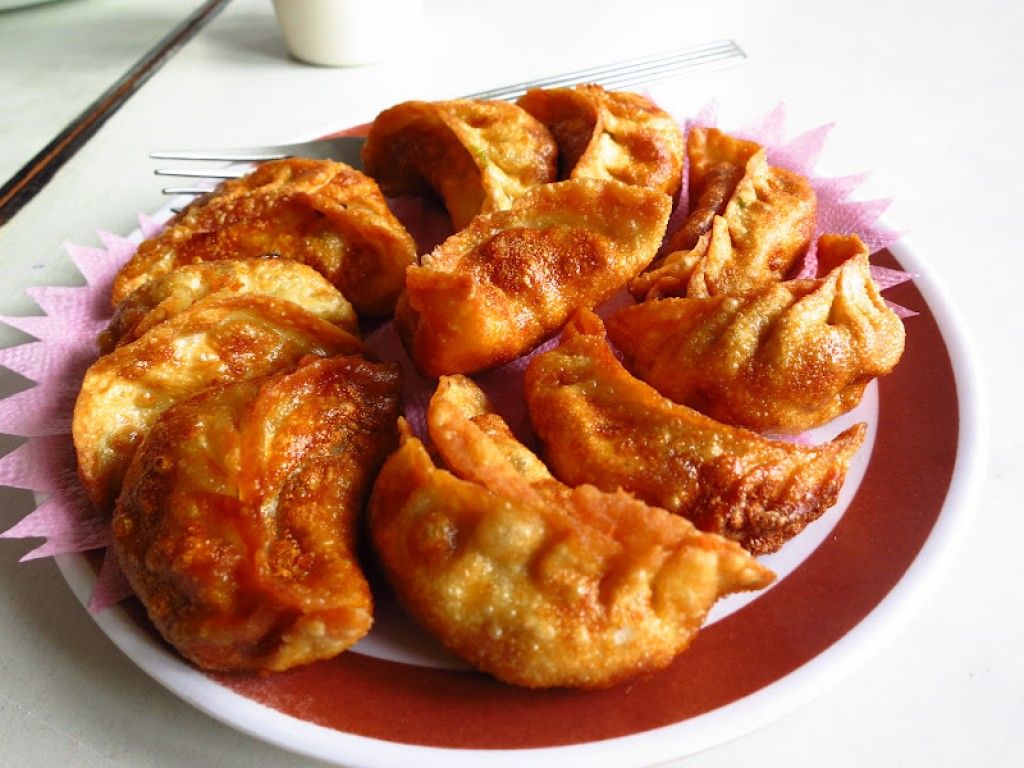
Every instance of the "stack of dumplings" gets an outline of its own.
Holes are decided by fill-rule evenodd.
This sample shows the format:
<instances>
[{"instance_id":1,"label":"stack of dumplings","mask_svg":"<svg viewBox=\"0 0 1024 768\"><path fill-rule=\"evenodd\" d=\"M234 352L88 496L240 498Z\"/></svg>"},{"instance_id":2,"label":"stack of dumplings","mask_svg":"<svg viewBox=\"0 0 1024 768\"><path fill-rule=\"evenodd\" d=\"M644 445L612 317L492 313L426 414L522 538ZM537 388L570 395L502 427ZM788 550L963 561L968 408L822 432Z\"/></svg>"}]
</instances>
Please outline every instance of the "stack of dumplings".
<instances>
[{"instance_id":1,"label":"stack of dumplings","mask_svg":"<svg viewBox=\"0 0 1024 768\"><path fill-rule=\"evenodd\" d=\"M144 242L114 281L115 316L98 341L103 356L87 370L74 412L72 429L82 484L96 507L112 516L115 552L130 583L158 630L181 654L202 668L220 670L279 670L335 656L365 636L372 624L372 597L357 555L363 510L380 466L396 445L402 381L398 365L377 362L360 337L358 318L389 314L404 284L404 269L416 258L412 238L391 214L374 180L340 163L295 159L266 163L251 174L225 184L187 207L158 235Z\"/></svg>"},{"instance_id":2,"label":"stack of dumplings","mask_svg":"<svg viewBox=\"0 0 1024 768\"><path fill-rule=\"evenodd\" d=\"M866 246L855 236L824 235L817 243L819 265L835 264L823 278L770 282L745 293L690 298L674 297L650 300L622 310L608 319L609 336L635 372L664 395L725 423L776 434L795 434L822 425L856 406L871 379L890 373L902 355L904 340L903 323L886 305L871 277Z\"/></svg>"},{"instance_id":3,"label":"stack of dumplings","mask_svg":"<svg viewBox=\"0 0 1024 768\"><path fill-rule=\"evenodd\" d=\"M142 243L128 264L115 277L111 300L116 307L145 282L171 272L177 267L198 262L272 255L307 264L329 280L362 315L385 316L391 313L403 286L405 268L415 260L415 243L388 208L384 197L373 179L342 163L294 158L264 163L247 176L225 182L213 193L196 200L171 221L166 230Z\"/></svg>"},{"instance_id":4,"label":"stack of dumplings","mask_svg":"<svg viewBox=\"0 0 1024 768\"><path fill-rule=\"evenodd\" d=\"M555 480L543 463L515 438L478 387L465 377L442 377L428 409L428 426L437 462L419 440L404 430L401 448L388 460L378 479L370 505L370 528L375 548L394 587L414 616L453 652L501 680L529 687L566 686L597 689L667 665L692 639L714 601L728 593L764 588L775 576L739 546L717 535L701 533L684 518L645 504L620 490L605 494L591 485L570 486Z\"/></svg>"},{"instance_id":5,"label":"stack of dumplings","mask_svg":"<svg viewBox=\"0 0 1024 768\"><path fill-rule=\"evenodd\" d=\"M110 516L118 560L155 626L182 655L205 670L274 671L331 658L358 642L373 626L373 598L358 555L364 538L403 607L453 653L503 682L529 687L603 688L663 668L688 646L720 596L769 586L775 575L754 556L775 551L834 503L867 427L858 424L817 447L772 438L820 426L855 407L869 381L892 370L903 352L903 328L872 282L866 247L854 236L823 235L817 242L820 277L794 280L816 229L816 199L807 178L768 163L765 148L711 129L694 128L685 139L676 121L644 96L584 86L527 92L516 104L488 101L404 102L380 113L369 130L362 156L365 173L339 163L295 158L270 162L196 200L139 249L114 280L112 320L98 341L102 355L87 371L74 411L73 433L82 485L97 508ZM519 359L557 336L559 345L529 358L524 377L525 403L541 454L518 440L470 375ZM402 368L378 360L359 330L390 316L415 370L435 388L426 413L427 435L416 436L404 420ZM433 196L445 206L454 233L429 253L417 255L414 239L389 209L386 196ZM679 229L665 232L687 162L690 206ZM600 319L593 311L615 296L620 309Z\"/></svg>"},{"instance_id":6,"label":"stack of dumplings","mask_svg":"<svg viewBox=\"0 0 1024 768\"><path fill-rule=\"evenodd\" d=\"M605 490L625 489L648 503L685 516L702 529L734 539L755 554L771 553L835 503L851 459L865 438L866 425L858 424L823 446L811 447L770 439L750 431L724 424L664 397L621 365L608 345L600 319L590 313L579 315L563 334L560 347L532 358L526 373L526 395L532 421L553 471L568 483L591 483Z\"/></svg>"}]
</instances>

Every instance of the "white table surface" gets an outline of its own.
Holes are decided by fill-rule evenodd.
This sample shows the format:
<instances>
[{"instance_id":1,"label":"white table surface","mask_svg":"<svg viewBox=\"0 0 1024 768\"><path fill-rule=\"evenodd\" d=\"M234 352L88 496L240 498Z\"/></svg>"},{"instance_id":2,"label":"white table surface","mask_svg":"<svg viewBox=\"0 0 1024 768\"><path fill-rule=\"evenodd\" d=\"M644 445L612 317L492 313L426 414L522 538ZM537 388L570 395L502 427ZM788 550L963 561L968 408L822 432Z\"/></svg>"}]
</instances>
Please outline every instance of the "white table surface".
<instances>
[{"instance_id":1,"label":"white table surface","mask_svg":"<svg viewBox=\"0 0 1024 768\"><path fill-rule=\"evenodd\" d=\"M498 7L468 0L428 0L422 47L402 62L350 70L309 68L287 58L267 0L236 0L142 88L14 219L0 229L0 251L4 272L0 314L33 312L21 289L28 285L81 283L61 249L62 240L98 245L95 228L127 234L138 210L156 210L162 202L145 153L157 147L240 143L293 135L308 128L366 121L380 108L404 99L444 97L612 59L722 37L736 38L751 55L747 65L679 81L676 96L696 110L713 96L720 103L723 126L738 125L785 99L794 132L833 120L837 122L822 163L836 173L873 171L863 196L896 195L887 220L910 234L917 253L929 261L965 319L981 362L992 418L991 460L974 522L936 588L899 635L846 680L778 722L684 761L695 768L751 763L768 766L1019 766L1024 747L1024 578L1019 543L1024 540L1022 374L1024 261L1020 239L1021 128L1024 118L1024 4L986 0L970 3L863 0L859 3L720 1L701 3L519 1ZM80 607L49 560L17 564L29 544L0 540L0 758L6 766L297 766L310 763L221 726L163 690L121 656ZM10 147L56 128L28 109L23 120L1 122L0 146ZM22 49L0 73L5 88L39 67L31 34L9 43ZM31 509L28 493L0 491L0 525L7 527ZM24 86L58 99L69 86L63 77L45 77ZM81 52L81 66L103 66L104 48ZM0 347L27 338L4 327ZM25 386L4 373L0 394ZM47 8L47 13L72 12L88 0Z\"/></svg>"},{"instance_id":2,"label":"white table surface","mask_svg":"<svg viewBox=\"0 0 1024 768\"><path fill-rule=\"evenodd\" d=\"M73 0L0 13L0 136L3 140L3 150L0 154L0 184L13 175L98 96L102 94L159 40L201 5L201 0L165 0L143 3L132 0Z\"/></svg>"}]
</instances>

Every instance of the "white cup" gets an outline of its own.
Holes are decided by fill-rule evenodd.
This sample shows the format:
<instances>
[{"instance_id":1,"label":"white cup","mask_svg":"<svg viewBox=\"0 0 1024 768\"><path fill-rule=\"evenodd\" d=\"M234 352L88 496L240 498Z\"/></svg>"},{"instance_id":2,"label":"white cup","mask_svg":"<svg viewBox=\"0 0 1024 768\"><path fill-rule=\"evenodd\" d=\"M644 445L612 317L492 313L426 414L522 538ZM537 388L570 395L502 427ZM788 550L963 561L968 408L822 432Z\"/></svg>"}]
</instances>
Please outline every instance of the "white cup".
<instances>
[{"instance_id":1,"label":"white cup","mask_svg":"<svg viewBox=\"0 0 1024 768\"><path fill-rule=\"evenodd\" d=\"M423 17L423 0L273 0L276 14L288 49L296 58L314 64L328 66L350 66L374 63L400 54L416 44Z\"/></svg>"}]
</instances>

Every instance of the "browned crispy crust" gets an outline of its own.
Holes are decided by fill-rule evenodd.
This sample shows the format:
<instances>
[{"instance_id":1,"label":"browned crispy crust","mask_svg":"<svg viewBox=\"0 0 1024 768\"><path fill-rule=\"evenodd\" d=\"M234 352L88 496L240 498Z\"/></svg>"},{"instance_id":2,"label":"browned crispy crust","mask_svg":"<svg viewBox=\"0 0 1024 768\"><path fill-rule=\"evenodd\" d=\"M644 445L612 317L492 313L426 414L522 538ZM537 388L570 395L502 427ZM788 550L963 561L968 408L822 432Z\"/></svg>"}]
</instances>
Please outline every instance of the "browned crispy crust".
<instances>
[{"instance_id":1,"label":"browned crispy crust","mask_svg":"<svg viewBox=\"0 0 1024 768\"><path fill-rule=\"evenodd\" d=\"M622 488L651 503L690 518L701 530L717 532L737 541L754 553L771 553L835 503L851 459L865 437L866 425L859 424L823 446L807 447L769 440L749 431L721 424L686 407L671 402L624 370L606 342L600 320L591 313L581 314L564 332L561 347L533 358L526 371L525 386L531 421L544 446L546 459L559 479L570 484L590 482L608 491Z\"/></svg>"},{"instance_id":2,"label":"browned crispy crust","mask_svg":"<svg viewBox=\"0 0 1024 768\"><path fill-rule=\"evenodd\" d=\"M386 194L393 195L437 193L442 198L456 230L465 227L476 214L506 209L529 188L556 180L556 145L545 127L519 107L502 101L454 100L438 102L410 101L391 107L378 115L370 129L362 153L364 167L377 181Z\"/></svg>"},{"instance_id":3,"label":"browned crispy crust","mask_svg":"<svg viewBox=\"0 0 1024 768\"><path fill-rule=\"evenodd\" d=\"M189 308L198 301L211 295L265 295L291 301L315 315L352 333L358 333L357 318L350 304L332 284L310 267L287 259L254 258L196 263L179 267L169 274L144 283L117 306L112 321L99 337L100 352L105 354L138 338L149 329Z\"/></svg>"},{"instance_id":4,"label":"browned crispy crust","mask_svg":"<svg viewBox=\"0 0 1024 768\"><path fill-rule=\"evenodd\" d=\"M768 164L766 152L753 142L737 140L714 129L695 128L690 131L687 144L690 161L690 215L679 230L669 239L668 254L630 284L630 290L638 299L671 296L696 297L745 292L782 279L807 249L814 232L816 217L816 196L806 177Z\"/></svg>"},{"instance_id":5,"label":"browned crispy crust","mask_svg":"<svg viewBox=\"0 0 1024 768\"><path fill-rule=\"evenodd\" d=\"M683 165L683 134L675 120L644 96L626 92L610 92L593 83L567 88L530 90L516 102L548 127L554 137L559 149L559 178L588 178L611 179L652 188L674 196L679 190Z\"/></svg>"},{"instance_id":6,"label":"browned crispy crust","mask_svg":"<svg viewBox=\"0 0 1024 768\"><path fill-rule=\"evenodd\" d=\"M597 689L667 665L693 638L712 604L725 593L764 587L775 577L735 544L715 535L700 533L686 521L621 493L602 493L592 486L570 488L554 480L541 462L513 438L506 425L492 413L481 391L469 380L461 376L442 379L428 411L431 438L448 469L438 466L419 440L406 433L401 448L389 458L377 479L370 504L370 531L385 572L408 610L449 648L475 666L507 682L530 687L566 686Z\"/></svg>"},{"instance_id":7,"label":"browned crispy crust","mask_svg":"<svg viewBox=\"0 0 1024 768\"><path fill-rule=\"evenodd\" d=\"M710 233L714 218L723 214L730 198L743 175L743 167L722 162L709 170L704 180L704 186L693 198L695 202L680 228L673 233L666 245L667 252L690 251L695 248L703 235Z\"/></svg>"},{"instance_id":8,"label":"browned crispy crust","mask_svg":"<svg viewBox=\"0 0 1024 768\"><path fill-rule=\"evenodd\" d=\"M355 556L358 520L376 472L397 441L400 382L397 366L371 363L359 357L313 358L294 372L207 389L169 408L153 423L126 476L113 521L115 547L122 567L160 633L187 658L202 668L218 670L279 670L334 656L365 636L372 622L372 596Z\"/></svg>"},{"instance_id":9,"label":"browned crispy crust","mask_svg":"<svg viewBox=\"0 0 1024 768\"><path fill-rule=\"evenodd\" d=\"M695 126L689 129L686 141L686 152L689 163L688 169L689 191L691 199L698 199L714 181L714 177L720 172L723 165L742 170L750 160L763 147L755 142L731 136L717 129Z\"/></svg>"},{"instance_id":10,"label":"browned crispy crust","mask_svg":"<svg viewBox=\"0 0 1024 768\"><path fill-rule=\"evenodd\" d=\"M721 216L744 174L747 163L761 148L757 143L729 136L716 129L694 127L689 130L686 140L686 152L688 163L688 181L689 213L680 228L670 235L664 249L664 253L673 254L694 250L703 235L710 233L715 216ZM684 269L678 263L670 273L678 282L692 272L692 265ZM642 282L647 276L641 276L632 288L638 299L643 297ZM652 266L651 272L679 258L661 259Z\"/></svg>"},{"instance_id":11,"label":"browned crispy crust","mask_svg":"<svg viewBox=\"0 0 1024 768\"><path fill-rule=\"evenodd\" d=\"M288 367L307 354L335 355L366 352L359 338L287 301L267 296L228 296L212 295L147 331L140 338L100 358L87 371L75 405L72 428L80 478L91 500L101 511L109 508L117 495L123 475L145 433L158 415L176 402L210 386L260 377Z\"/></svg>"},{"instance_id":12,"label":"browned crispy crust","mask_svg":"<svg viewBox=\"0 0 1024 768\"><path fill-rule=\"evenodd\" d=\"M558 329L578 307L590 308L608 299L651 260L659 244L670 209L669 196L648 189L610 181L580 179L537 187L524 195L511 210L482 215L408 270L406 291L396 308L395 323L418 369L427 376L478 371L517 358Z\"/></svg>"},{"instance_id":13,"label":"browned crispy crust","mask_svg":"<svg viewBox=\"0 0 1024 768\"><path fill-rule=\"evenodd\" d=\"M275 255L305 263L318 271L340 290L361 315L381 316L390 313L403 286L405 268L416 259L415 242L390 211L374 180L346 165L324 160L293 158L264 163L247 176L226 182L185 208L162 233L143 242L131 260L115 277L111 303L115 306L146 281L167 274L176 267L197 262Z\"/></svg>"},{"instance_id":14,"label":"browned crispy crust","mask_svg":"<svg viewBox=\"0 0 1024 768\"><path fill-rule=\"evenodd\" d=\"M869 380L889 373L899 360L904 346L904 325L887 306L871 278L866 247L856 236L829 236L819 239L818 252L822 263L841 262L825 279L776 282L742 295L652 300L619 311L608 319L608 337L625 355L627 367L662 394L724 423L778 433L796 433L825 423L857 406Z\"/></svg>"}]
</instances>

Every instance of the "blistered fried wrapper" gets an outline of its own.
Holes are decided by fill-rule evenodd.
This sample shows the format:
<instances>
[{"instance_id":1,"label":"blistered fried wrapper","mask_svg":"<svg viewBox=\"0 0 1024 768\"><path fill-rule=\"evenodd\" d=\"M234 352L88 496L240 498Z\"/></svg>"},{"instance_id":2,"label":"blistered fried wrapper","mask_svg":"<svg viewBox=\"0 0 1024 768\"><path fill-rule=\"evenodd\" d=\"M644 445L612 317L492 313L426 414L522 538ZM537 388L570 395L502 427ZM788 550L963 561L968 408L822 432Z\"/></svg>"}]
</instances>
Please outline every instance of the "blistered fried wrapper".
<instances>
[{"instance_id":1,"label":"blistered fried wrapper","mask_svg":"<svg viewBox=\"0 0 1024 768\"><path fill-rule=\"evenodd\" d=\"M33 287L28 292L45 314L25 317L0 317L2 321L37 339L0 351L0 364L32 381L32 386L0 401L0 432L29 438L24 444L0 460L0 483L37 493L38 507L0 536L7 538L44 538L45 542L26 553L23 560L106 548L112 539L109 516L96 513L78 479L71 436L72 410L85 373L98 357L97 338L111 320L110 291L114 275L133 256L141 239L158 234L165 222L140 214L140 229L127 238L100 231L101 247L66 244L66 251L85 279L83 287ZM818 221L812 244L822 233L857 234L872 254L897 241L900 234L878 222L890 200L850 201L850 197L867 175L826 178L814 176L812 171L832 125L817 127L788 140L784 138L784 111L781 105L739 136L765 145L769 164L807 175L818 200ZM526 356L475 377L513 432L529 442L531 438L523 400L522 373L530 357L556 344L550 340ZM406 417L415 432L423 436L425 407L435 384L419 377L406 355L390 321L368 336L367 345L383 360L403 366ZM443 216L430 215L436 210L408 199L388 200L394 212L417 239L421 254L437 243L447 227ZM131 593L115 559L108 554L99 573L90 603L91 610L101 610ZM910 278L905 273L872 266L872 276L882 290ZM687 202L686 174L669 233L678 228ZM714 108L706 108L689 123L713 127L716 122ZM808 277L818 274L813 244L799 276ZM914 315L914 311L893 307L902 318ZM621 295L612 301L620 306L632 300ZM671 97L656 100L671 107Z\"/></svg>"}]
</instances>

